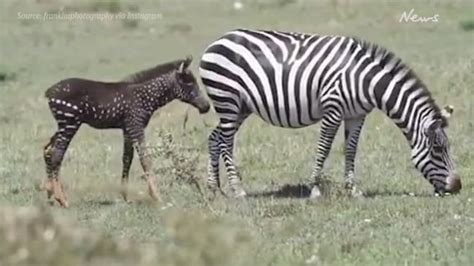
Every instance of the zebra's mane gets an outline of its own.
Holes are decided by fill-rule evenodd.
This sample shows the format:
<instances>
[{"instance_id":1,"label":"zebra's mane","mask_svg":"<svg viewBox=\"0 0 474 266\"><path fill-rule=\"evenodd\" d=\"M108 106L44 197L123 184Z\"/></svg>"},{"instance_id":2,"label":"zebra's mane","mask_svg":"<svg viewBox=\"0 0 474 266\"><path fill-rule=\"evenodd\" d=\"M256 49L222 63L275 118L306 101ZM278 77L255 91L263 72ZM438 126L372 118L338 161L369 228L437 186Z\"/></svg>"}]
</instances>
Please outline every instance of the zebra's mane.
<instances>
[{"instance_id":1,"label":"zebra's mane","mask_svg":"<svg viewBox=\"0 0 474 266\"><path fill-rule=\"evenodd\" d=\"M380 60L379 64L382 68L389 63L395 62L395 65L389 73L394 75L401 71L407 71L407 78L416 80L414 85L422 90L421 96L428 98L427 103L430 104L435 112L435 118L442 119L444 124L448 124L446 120L441 114L441 110L433 98L431 93L423 82L409 66L404 63L401 59L391 52L384 48L376 44L356 38L354 38L356 42L360 45L362 49L366 51L374 59Z\"/></svg>"},{"instance_id":2,"label":"zebra's mane","mask_svg":"<svg viewBox=\"0 0 474 266\"><path fill-rule=\"evenodd\" d=\"M128 76L121 80L122 82L133 83L142 83L157 77L158 76L169 72L173 70L173 69L177 69L179 66L184 60L176 60L170 62L164 63L148 69L137 72Z\"/></svg>"}]
</instances>

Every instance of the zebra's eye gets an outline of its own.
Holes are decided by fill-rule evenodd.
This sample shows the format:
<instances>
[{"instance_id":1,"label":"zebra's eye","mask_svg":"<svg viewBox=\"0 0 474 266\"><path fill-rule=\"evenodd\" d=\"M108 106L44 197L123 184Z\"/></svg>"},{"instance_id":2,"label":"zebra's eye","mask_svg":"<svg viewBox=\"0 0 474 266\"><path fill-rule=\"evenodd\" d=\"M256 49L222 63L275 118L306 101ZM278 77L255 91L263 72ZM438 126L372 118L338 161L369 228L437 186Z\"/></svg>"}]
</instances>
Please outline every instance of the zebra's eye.
<instances>
[{"instance_id":1,"label":"zebra's eye","mask_svg":"<svg viewBox=\"0 0 474 266\"><path fill-rule=\"evenodd\" d=\"M443 151L443 147L439 145L434 145L433 148L434 152L438 153L442 153Z\"/></svg>"}]
</instances>

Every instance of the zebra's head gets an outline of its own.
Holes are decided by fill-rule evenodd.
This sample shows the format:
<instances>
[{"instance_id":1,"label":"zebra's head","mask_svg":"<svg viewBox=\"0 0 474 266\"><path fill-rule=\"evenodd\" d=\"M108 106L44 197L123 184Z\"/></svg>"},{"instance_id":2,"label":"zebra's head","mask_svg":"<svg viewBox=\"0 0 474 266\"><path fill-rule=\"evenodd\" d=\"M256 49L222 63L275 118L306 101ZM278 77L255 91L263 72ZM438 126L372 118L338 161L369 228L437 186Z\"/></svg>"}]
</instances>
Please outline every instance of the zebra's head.
<instances>
[{"instance_id":1,"label":"zebra's head","mask_svg":"<svg viewBox=\"0 0 474 266\"><path fill-rule=\"evenodd\" d=\"M447 106L441 111L441 115L429 119L424 123L420 146L419 149L414 150L413 159L418 169L422 172L425 177L434 187L435 193L438 195L443 195L446 193L458 193L462 187L460 178L456 172L455 167L450 155L449 148L449 143L447 135L444 130L448 124L448 119L453 112L453 108L451 106Z\"/></svg>"},{"instance_id":2,"label":"zebra's head","mask_svg":"<svg viewBox=\"0 0 474 266\"><path fill-rule=\"evenodd\" d=\"M192 72L188 68L192 61L192 57L188 56L184 61L180 63L176 71L176 85L174 89L174 93L175 97L184 102L190 104L198 109L200 113L205 113L211 108L209 103L200 91L198 84Z\"/></svg>"}]
</instances>

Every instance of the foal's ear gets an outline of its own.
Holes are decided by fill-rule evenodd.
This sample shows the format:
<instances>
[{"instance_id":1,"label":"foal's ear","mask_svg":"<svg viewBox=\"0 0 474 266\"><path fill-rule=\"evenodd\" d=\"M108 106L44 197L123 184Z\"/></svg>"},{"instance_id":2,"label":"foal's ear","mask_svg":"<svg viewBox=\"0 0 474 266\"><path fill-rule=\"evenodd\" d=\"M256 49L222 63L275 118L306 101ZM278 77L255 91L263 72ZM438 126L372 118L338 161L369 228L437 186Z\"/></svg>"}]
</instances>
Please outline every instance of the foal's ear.
<instances>
[{"instance_id":1,"label":"foal's ear","mask_svg":"<svg viewBox=\"0 0 474 266\"><path fill-rule=\"evenodd\" d=\"M185 62L185 66L186 68L189 67L189 66L191 63L193 59L192 55L187 55L186 59L183 61Z\"/></svg>"},{"instance_id":2,"label":"foal's ear","mask_svg":"<svg viewBox=\"0 0 474 266\"><path fill-rule=\"evenodd\" d=\"M187 68L188 68L192 61L192 56L188 55L185 60L183 60L180 64L178 68L178 73L184 73Z\"/></svg>"}]
</instances>

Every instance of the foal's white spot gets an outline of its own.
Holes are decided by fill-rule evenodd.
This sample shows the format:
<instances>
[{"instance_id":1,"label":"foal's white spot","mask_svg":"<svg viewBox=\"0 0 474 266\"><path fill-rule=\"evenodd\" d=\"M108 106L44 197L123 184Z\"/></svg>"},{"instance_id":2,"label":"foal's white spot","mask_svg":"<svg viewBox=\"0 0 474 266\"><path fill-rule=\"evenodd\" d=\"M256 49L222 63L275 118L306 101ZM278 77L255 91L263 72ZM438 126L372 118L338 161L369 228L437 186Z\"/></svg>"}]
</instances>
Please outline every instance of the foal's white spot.
<instances>
[{"instance_id":1,"label":"foal's white spot","mask_svg":"<svg viewBox=\"0 0 474 266\"><path fill-rule=\"evenodd\" d=\"M69 117L74 117L75 115L71 113L64 113L64 116Z\"/></svg>"}]
</instances>

